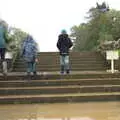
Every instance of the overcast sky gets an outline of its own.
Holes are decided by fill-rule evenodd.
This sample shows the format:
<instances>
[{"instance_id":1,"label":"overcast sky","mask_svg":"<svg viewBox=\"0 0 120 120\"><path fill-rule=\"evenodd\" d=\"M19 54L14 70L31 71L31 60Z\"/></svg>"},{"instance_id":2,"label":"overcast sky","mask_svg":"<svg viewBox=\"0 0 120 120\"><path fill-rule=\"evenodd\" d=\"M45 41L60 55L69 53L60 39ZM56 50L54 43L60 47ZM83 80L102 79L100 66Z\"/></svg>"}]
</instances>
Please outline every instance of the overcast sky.
<instances>
[{"instance_id":1,"label":"overcast sky","mask_svg":"<svg viewBox=\"0 0 120 120\"><path fill-rule=\"evenodd\" d=\"M35 39L38 42L39 46L41 52L46 51L57 51L56 44L58 36L62 29L66 29L68 32L69 35L70 33L70 28L75 25L78 25L86 20L83 18L87 15L86 14L91 7L95 7L96 6L96 2L102 3L104 1L109 4L110 8L113 8L119 10L120 8L120 0L0 0L0 18L1 18L7 22L10 25L14 27L20 28L24 31L30 33Z\"/></svg>"}]
</instances>

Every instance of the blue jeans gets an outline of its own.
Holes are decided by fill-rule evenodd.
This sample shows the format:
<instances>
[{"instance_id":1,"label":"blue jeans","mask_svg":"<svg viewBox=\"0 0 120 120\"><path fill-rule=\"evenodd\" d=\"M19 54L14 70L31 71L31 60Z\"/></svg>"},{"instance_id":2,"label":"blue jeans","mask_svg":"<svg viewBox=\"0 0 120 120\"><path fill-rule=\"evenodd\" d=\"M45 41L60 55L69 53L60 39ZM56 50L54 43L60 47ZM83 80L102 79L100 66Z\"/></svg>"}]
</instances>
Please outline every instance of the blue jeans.
<instances>
[{"instance_id":1,"label":"blue jeans","mask_svg":"<svg viewBox=\"0 0 120 120\"><path fill-rule=\"evenodd\" d=\"M61 72L68 71L69 69L69 55L60 55L60 62L61 68Z\"/></svg>"},{"instance_id":2,"label":"blue jeans","mask_svg":"<svg viewBox=\"0 0 120 120\"><path fill-rule=\"evenodd\" d=\"M33 73L36 72L36 62L27 62L27 71L28 73L33 72Z\"/></svg>"}]
</instances>

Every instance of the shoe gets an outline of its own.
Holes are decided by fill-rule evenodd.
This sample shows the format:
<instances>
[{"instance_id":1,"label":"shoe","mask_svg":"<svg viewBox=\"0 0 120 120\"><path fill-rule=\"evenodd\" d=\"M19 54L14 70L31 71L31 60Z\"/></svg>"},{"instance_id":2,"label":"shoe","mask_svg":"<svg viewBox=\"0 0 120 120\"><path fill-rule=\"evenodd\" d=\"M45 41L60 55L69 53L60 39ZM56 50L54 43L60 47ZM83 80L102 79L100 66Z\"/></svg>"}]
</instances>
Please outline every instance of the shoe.
<instances>
[{"instance_id":1,"label":"shoe","mask_svg":"<svg viewBox=\"0 0 120 120\"><path fill-rule=\"evenodd\" d=\"M64 75L64 71L61 71L60 74L63 75Z\"/></svg>"},{"instance_id":2,"label":"shoe","mask_svg":"<svg viewBox=\"0 0 120 120\"><path fill-rule=\"evenodd\" d=\"M2 76L7 76L7 73L5 72L1 73L4 75Z\"/></svg>"},{"instance_id":3,"label":"shoe","mask_svg":"<svg viewBox=\"0 0 120 120\"><path fill-rule=\"evenodd\" d=\"M71 72L68 70L66 70L66 74L69 74Z\"/></svg>"},{"instance_id":4,"label":"shoe","mask_svg":"<svg viewBox=\"0 0 120 120\"><path fill-rule=\"evenodd\" d=\"M27 72L27 76L30 76L31 75L30 72Z\"/></svg>"},{"instance_id":5,"label":"shoe","mask_svg":"<svg viewBox=\"0 0 120 120\"><path fill-rule=\"evenodd\" d=\"M37 75L37 74L36 70L34 73L33 71L33 75Z\"/></svg>"}]
</instances>

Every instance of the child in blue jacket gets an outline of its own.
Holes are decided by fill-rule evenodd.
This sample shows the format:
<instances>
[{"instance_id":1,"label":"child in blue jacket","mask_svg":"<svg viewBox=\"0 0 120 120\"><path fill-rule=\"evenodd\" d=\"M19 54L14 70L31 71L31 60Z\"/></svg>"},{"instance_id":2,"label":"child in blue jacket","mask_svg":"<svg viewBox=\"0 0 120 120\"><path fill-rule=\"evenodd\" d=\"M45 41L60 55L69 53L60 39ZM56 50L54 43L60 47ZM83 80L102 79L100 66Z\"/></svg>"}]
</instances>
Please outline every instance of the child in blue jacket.
<instances>
[{"instance_id":1,"label":"child in blue jacket","mask_svg":"<svg viewBox=\"0 0 120 120\"><path fill-rule=\"evenodd\" d=\"M27 64L27 73L29 76L32 72L35 76L36 74L36 65L37 57L37 53L38 49L37 51L37 45L32 36L28 35L24 41L23 43L22 50L22 55Z\"/></svg>"}]
</instances>

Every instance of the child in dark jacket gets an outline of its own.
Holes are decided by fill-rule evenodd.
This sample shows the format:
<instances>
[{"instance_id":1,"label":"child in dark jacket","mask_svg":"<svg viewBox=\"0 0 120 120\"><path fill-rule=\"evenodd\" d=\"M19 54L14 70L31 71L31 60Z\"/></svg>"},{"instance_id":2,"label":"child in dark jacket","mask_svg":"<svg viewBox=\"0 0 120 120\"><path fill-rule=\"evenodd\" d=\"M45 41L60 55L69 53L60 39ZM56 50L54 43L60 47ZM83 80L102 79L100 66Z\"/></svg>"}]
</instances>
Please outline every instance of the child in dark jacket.
<instances>
[{"instance_id":1,"label":"child in dark jacket","mask_svg":"<svg viewBox=\"0 0 120 120\"><path fill-rule=\"evenodd\" d=\"M65 71L68 75L69 73L69 69L70 71L69 64L69 50L73 45L73 44L70 38L69 38L67 33L66 30L62 30L61 33L58 38L57 45L58 50L59 48L60 56L60 62L61 70L61 74L64 74Z\"/></svg>"}]
</instances>

